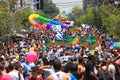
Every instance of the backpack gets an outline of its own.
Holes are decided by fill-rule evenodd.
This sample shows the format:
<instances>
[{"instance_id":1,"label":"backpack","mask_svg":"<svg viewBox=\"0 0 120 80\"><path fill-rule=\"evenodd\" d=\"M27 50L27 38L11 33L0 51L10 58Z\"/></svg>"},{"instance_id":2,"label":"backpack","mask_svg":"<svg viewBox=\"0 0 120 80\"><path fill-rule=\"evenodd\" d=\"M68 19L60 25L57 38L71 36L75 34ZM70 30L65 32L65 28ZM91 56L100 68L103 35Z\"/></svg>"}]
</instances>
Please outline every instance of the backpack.
<instances>
[{"instance_id":1,"label":"backpack","mask_svg":"<svg viewBox=\"0 0 120 80\"><path fill-rule=\"evenodd\" d=\"M110 71L109 73L108 68L105 70L101 68L100 69L100 80L110 80Z\"/></svg>"},{"instance_id":2,"label":"backpack","mask_svg":"<svg viewBox=\"0 0 120 80\"><path fill-rule=\"evenodd\" d=\"M19 80L21 80L20 72L19 74L18 72Z\"/></svg>"}]
</instances>

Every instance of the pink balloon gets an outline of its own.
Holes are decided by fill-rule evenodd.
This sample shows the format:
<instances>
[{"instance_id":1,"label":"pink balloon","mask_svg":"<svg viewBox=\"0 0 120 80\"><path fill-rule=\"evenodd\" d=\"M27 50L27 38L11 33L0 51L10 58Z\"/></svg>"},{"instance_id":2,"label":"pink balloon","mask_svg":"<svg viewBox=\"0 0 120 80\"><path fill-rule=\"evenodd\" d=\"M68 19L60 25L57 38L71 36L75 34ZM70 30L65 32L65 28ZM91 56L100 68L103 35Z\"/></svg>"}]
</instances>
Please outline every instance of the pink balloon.
<instances>
[{"instance_id":1,"label":"pink balloon","mask_svg":"<svg viewBox=\"0 0 120 80\"><path fill-rule=\"evenodd\" d=\"M36 61L37 59L37 53L35 51L31 51L27 53L26 58L27 62L31 63Z\"/></svg>"}]
</instances>

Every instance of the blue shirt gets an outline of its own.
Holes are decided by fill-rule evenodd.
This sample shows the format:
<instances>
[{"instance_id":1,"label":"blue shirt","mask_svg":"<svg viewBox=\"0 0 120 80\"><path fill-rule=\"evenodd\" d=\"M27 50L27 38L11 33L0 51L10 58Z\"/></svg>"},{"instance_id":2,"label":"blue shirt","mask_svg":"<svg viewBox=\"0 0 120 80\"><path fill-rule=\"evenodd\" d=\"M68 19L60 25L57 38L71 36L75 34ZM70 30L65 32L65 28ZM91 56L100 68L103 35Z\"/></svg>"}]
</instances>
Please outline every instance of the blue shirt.
<instances>
[{"instance_id":1,"label":"blue shirt","mask_svg":"<svg viewBox=\"0 0 120 80\"><path fill-rule=\"evenodd\" d=\"M21 64L22 67L26 75L29 75L31 70L31 68L35 66L35 65L36 64L32 63L25 62Z\"/></svg>"},{"instance_id":2,"label":"blue shirt","mask_svg":"<svg viewBox=\"0 0 120 80\"><path fill-rule=\"evenodd\" d=\"M77 79L73 74L69 73L69 75L71 78L71 80L77 80Z\"/></svg>"}]
</instances>

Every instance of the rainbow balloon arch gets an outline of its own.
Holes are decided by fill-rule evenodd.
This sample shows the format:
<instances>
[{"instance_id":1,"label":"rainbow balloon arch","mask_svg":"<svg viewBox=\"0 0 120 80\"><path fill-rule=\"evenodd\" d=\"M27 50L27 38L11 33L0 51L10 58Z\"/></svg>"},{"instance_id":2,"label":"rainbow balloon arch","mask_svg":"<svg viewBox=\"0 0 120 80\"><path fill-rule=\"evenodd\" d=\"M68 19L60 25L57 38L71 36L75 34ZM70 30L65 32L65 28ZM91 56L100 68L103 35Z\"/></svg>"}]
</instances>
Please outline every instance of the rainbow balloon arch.
<instances>
[{"instance_id":1,"label":"rainbow balloon arch","mask_svg":"<svg viewBox=\"0 0 120 80\"><path fill-rule=\"evenodd\" d=\"M44 26L34 21L35 18L36 20L36 18L42 21L50 23L55 25L59 25L63 28L64 28L68 29L69 27L69 25L68 24L64 24L54 20L47 18L44 17L37 14L31 14L28 18L29 21L31 25L32 25L41 30L46 30L48 29Z\"/></svg>"}]
</instances>

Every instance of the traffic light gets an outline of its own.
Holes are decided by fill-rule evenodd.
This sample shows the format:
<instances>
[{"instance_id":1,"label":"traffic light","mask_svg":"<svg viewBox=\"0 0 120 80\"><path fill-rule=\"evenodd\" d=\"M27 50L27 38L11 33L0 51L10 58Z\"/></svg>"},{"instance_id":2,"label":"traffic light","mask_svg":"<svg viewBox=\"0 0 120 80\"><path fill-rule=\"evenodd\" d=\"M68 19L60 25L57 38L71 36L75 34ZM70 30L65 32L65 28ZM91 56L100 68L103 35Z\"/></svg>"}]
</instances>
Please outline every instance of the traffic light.
<instances>
[{"instance_id":1,"label":"traffic light","mask_svg":"<svg viewBox=\"0 0 120 80\"><path fill-rule=\"evenodd\" d=\"M44 5L44 0L40 0L40 9L43 9Z\"/></svg>"},{"instance_id":2,"label":"traffic light","mask_svg":"<svg viewBox=\"0 0 120 80\"><path fill-rule=\"evenodd\" d=\"M38 11L40 8L40 1L41 0L37 0L38 3L39 1L39 3L36 4L36 7Z\"/></svg>"},{"instance_id":3,"label":"traffic light","mask_svg":"<svg viewBox=\"0 0 120 80\"><path fill-rule=\"evenodd\" d=\"M23 1L21 0L20 1L21 8L23 5Z\"/></svg>"},{"instance_id":4,"label":"traffic light","mask_svg":"<svg viewBox=\"0 0 120 80\"><path fill-rule=\"evenodd\" d=\"M37 7L36 5L38 11L38 9L43 9L44 4L44 0L38 0L36 1L40 3L37 3Z\"/></svg>"},{"instance_id":5,"label":"traffic light","mask_svg":"<svg viewBox=\"0 0 120 80\"><path fill-rule=\"evenodd\" d=\"M11 6L10 9L14 14L15 11L15 7L13 6Z\"/></svg>"}]
</instances>

